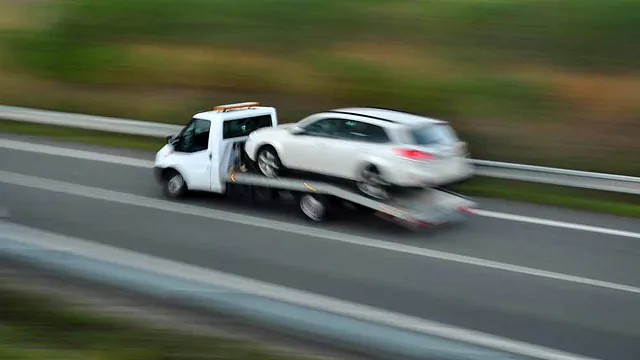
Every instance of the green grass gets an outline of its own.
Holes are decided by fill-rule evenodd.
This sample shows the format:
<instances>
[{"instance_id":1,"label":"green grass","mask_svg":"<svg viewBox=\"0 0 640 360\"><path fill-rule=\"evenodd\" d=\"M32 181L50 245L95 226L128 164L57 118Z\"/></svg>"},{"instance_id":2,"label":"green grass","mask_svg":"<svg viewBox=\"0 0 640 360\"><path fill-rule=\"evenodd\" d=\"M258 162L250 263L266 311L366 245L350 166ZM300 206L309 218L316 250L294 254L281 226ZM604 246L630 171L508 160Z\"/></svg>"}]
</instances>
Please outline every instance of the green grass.
<instances>
[{"instance_id":1,"label":"green grass","mask_svg":"<svg viewBox=\"0 0 640 360\"><path fill-rule=\"evenodd\" d=\"M157 58L131 57L127 45L154 44L162 46L185 45L208 49L230 48L289 59L305 64L336 55L331 49L342 44L375 43L383 45L400 43L414 48L416 60L435 58L454 63L464 62L457 70L467 69L479 75L489 73L503 65L534 60L540 64L596 67L599 72L612 68L616 71L635 71L633 64L640 54L635 39L640 38L640 3L632 0L565 0L561 2L544 0L497 1L493 0L432 0L427 2L411 0L236 0L232 2L219 0L157 0L151 10L147 0L70 0L60 5L48 4L59 9L59 17L46 28L6 30L8 60L19 68L44 76L68 82L103 83L128 83L140 71L149 70L148 78L163 77ZM494 77L477 76L468 83L463 78L448 82L408 72L394 75L401 83L395 84L401 98L419 96L421 88L403 86L402 81L422 80L433 88L447 92L446 97L458 103L455 92L485 93L486 88L498 90L485 95L500 101L491 108L502 109L504 101L511 105L527 105L526 109L537 109L551 103L542 100L546 88L532 80L527 84L501 83L504 73ZM336 83L349 86L339 99L349 101L351 95L376 102L379 98L369 96L372 90L389 84L380 75L395 70L390 66L362 71L363 61L346 68L339 58L323 63L324 73L341 75ZM243 76L226 76L219 70L227 67L219 63L198 71L200 78L209 79L212 86L230 87ZM374 86L365 86L360 76L349 77L354 71L363 73ZM252 89L256 82L246 82L245 90ZM269 86L258 81L257 86Z\"/></svg>"},{"instance_id":2,"label":"green grass","mask_svg":"<svg viewBox=\"0 0 640 360\"><path fill-rule=\"evenodd\" d=\"M277 107L284 120L332 107L370 105L401 109L451 121L478 158L635 175L640 174L639 148L634 127L640 113L640 72L635 64L640 56L640 2L635 0L323 0L157 0L151 8L146 0L35 0L28 2L3 2L0 12L9 14L0 30L0 96L8 104L111 116L120 116L166 122L183 122L192 111L231 101L257 100Z\"/></svg>"},{"instance_id":3,"label":"green grass","mask_svg":"<svg viewBox=\"0 0 640 360\"><path fill-rule=\"evenodd\" d=\"M7 288L0 285L0 358L15 360L84 360L88 359L103 360L172 360L209 359L232 360L303 360L303 358L279 354L263 349L255 344L233 340L201 336L195 336L146 328L135 323L94 314L77 310L64 303Z\"/></svg>"},{"instance_id":4,"label":"green grass","mask_svg":"<svg viewBox=\"0 0 640 360\"><path fill-rule=\"evenodd\" d=\"M322 0L184 0L177 2L170 0L156 0L150 9L147 0L70 0L61 5L62 15L53 28L38 35L52 40L64 50L73 50L68 57L86 56L87 62L104 61L90 48L84 53L77 53L85 44L108 43L123 41L181 43L185 42L218 46L250 47L269 52L297 53L329 47L337 42L368 39L401 40L414 45L436 44L458 54L474 54L480 48L493 62L507 55L518 58L541 54L548 61L574 66L631 67L640 52L635 40L640 37L640 3L633 0L530 0L507 1L487 0ZM71 76L66 67L62 71Z\"/></svg>"},{"instance_id":5,"label":"green grass","mask_svg":"<svg viewBox=\"0 0 640 360\"><path fill-rule=\"evenodd\" d=\"M456 186L457 191L470 196L479 196L537 203L625 216L640 217L640 196L626 195L600 191L595 191L542 184L478 177L466 183ZM156 151L164 144L164 139L133 136L126 136L96 131L86 131L78 129L20 123L9 121L0 121L0 132L7 132L51 137L66 141L72 141L145 150Z\"/></svg>"}]
</instances>

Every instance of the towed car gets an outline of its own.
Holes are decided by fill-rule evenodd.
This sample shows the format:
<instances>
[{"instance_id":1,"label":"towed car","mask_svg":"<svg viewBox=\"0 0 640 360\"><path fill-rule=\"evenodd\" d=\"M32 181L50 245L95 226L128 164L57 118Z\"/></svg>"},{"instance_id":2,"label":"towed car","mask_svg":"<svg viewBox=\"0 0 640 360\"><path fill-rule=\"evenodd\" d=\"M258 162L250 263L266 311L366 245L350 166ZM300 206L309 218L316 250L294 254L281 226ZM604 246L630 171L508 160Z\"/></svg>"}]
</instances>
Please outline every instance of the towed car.
<instances>
[{"instance_id":1,"label":"towed car","mask_svg":"<svg viewBox=\"0 0 640 360\"><path fill-rule=\"evenodd\" d=\"M245 152L263 175L272 178L280 176L289 171L309 173L354 181L362 192L371 194L374 188L385 187L428 187L443 186L463 181L473 176L473 170L466 143L461 140L448 122L388 109L362 107L331 110L313 114L296 123L260 129L251 133L244 146Z\"/></svg>"}]
</instances>

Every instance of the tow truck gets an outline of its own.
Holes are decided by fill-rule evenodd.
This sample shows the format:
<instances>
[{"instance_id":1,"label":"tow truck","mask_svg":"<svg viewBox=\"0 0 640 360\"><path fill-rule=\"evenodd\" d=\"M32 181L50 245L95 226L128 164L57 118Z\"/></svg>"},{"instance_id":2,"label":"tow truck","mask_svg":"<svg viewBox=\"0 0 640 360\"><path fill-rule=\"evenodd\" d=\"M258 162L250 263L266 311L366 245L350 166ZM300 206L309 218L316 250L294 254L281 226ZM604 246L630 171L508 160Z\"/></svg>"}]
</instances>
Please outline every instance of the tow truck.
<instances>
[{"instance_id":1,"label":"tow truck","mask_svg":"<svg viewBox=\"0 0 640 360\"><path fill-rule=\"evenodd\" d=\"M476 207L476 203L469 198L445 189L429 187L390 194L384 197L372 197L364 194L349 184L331 180L292 176L288 177L268 178L259 173L244 152L244 144L251 132L260 128L279 126L275 107L262 106L256 101L213 106L212 110L200 112L192 116L191 120L178 134L167 137L167 143L156 153L154 169L155 177L161 185L166 196L173 199L181 198L189 191L208 192L226 195L241 193L248 195L255 200L258 195L271 201L277 201L287 194L296 201L303 215L311 221L318 222L330 219L339 206L371 212L384 219L392 221L410 229L415 229L463 220Z\"/></svg>"}]
</instances>

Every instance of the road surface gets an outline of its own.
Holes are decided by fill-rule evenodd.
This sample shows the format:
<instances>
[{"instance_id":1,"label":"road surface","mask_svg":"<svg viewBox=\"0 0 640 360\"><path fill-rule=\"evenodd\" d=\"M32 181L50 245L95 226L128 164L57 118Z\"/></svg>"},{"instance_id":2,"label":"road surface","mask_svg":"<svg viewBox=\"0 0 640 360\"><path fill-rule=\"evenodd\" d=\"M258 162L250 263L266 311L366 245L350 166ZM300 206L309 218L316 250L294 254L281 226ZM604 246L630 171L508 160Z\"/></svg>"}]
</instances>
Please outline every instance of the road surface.
<instances>
[{"instance_id":1,"label":"road surface","mask_svg":"<svg viewBox=\"0 0 640 360\"><path fill-rule=\"evenodd\" d=\"M153 160L153 153L70 144L60 144L39 139L4 135L0 140L0 204L10 209L13 222L291 287L583 355L605 359L640 359L640 220L483 198L476 199L485 212L462 224L418 234L405 232L394 226L366 216L319 225L309 224L298 214L296 206L235 204L214 196L195 196L181 202L197 206L199 213L186 214L173 211L171 202L158 206L143 205L147 199L164 199L149 167L142 166ZM63 149L75 149L140 159L126 164L91 160ZM64 147L57 155L45 154L41 148L20 145L26 142ZM232 212L251 217L251 221L234 222ZM4 139L17 140L21 143L9 143Z\"/></svg>"}]
</instances>

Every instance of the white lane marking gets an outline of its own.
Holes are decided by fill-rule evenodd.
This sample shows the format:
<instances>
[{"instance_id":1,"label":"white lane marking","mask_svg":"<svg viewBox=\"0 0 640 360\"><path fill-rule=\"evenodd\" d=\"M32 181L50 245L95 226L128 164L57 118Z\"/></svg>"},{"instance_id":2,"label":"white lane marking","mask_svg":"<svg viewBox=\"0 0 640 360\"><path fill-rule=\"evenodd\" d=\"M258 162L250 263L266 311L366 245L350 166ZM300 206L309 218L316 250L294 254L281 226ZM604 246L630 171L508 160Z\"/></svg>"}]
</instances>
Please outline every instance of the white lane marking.
<instances>
[{"instance_id":1,"label":"white lane marking","mask_svg":"<svg viewBox=\"0 0 640 360\"><path fill-rule=\"evenodd\" d=\"M81 150L44 145L5 139L0 139L0 148L4 148L37 153L95 161L145 168L152 168L155 162L140 159L99 153ZM496 212L488 210L478 209L473 211L476 215L503 220L548 226L610 235L640 239L640 233L568 222L504 213Z\"/></svg>"},{"instance_id":2,"label":"white lane marking","mask_svg":"<svg viewBox=\"0 0 640 360\"><path fill-rule=\"evenodd\" d=\"M482 346L489 348L546 360L591 360L586 357L476 331L452 326L441 323L326 296L248 278L128 250L34 229L14 224L0 222L0 232L14 241L54 250L61 251L122 266L135 268L155 273L233 290L275 300L388 326Z\"/></svg>"},{"instance_id":3,"label":"white lane marking","mask_svg":"<svg viewBox=\"0 0 640 360\"><path fill-rule=\"evenodd\" d=\"M121 165L146 168L152 168L155 162L147 160L101 153L75 149L65 148L47 145L4 139L0 139L0 148L3 148L28 152L39 153L85 160L96 161Z\"/></svg>"},{"instance_id":4,"label":"white lane marking","mask_svg":"<svg viewBox=\"0 0 640 360\"><path fill-rule=\"evenodd\" d=\"M302 235L301 240L306 239L310 236L339 242L442 260L527 275L534 276L632 293L640 294L640 288L632 286L521 266L456 254L358 236L307 226L293 224L246 215L179 203L92 187L47 179L15 173L0 171L0 182L16 185L117 203L201 217Z\"/></svg>"},{"instance_id":5,"label":"white lane marking","mask_svg":"<svg viewBox=\"0 0 640 360\"><path fill-rule=\"evenodd\" d=\"M477 215L504 220L528 223L570 229L604 234L616 236L640 239L640 233L601 227L565 222L539 218L497 212L486 210L479 209L472 211Z\"/></svg>"}]
</instances>

